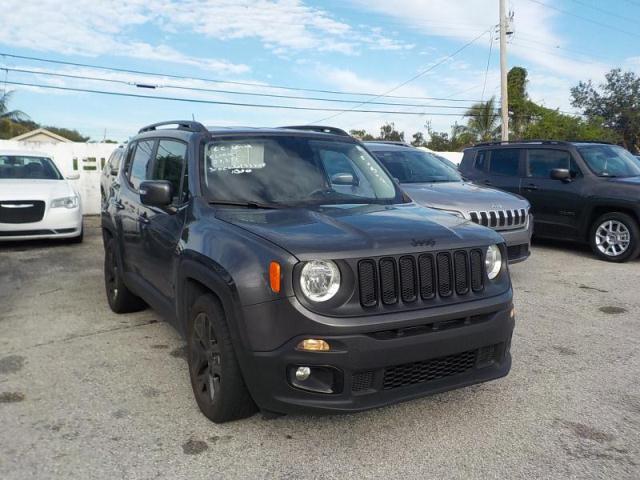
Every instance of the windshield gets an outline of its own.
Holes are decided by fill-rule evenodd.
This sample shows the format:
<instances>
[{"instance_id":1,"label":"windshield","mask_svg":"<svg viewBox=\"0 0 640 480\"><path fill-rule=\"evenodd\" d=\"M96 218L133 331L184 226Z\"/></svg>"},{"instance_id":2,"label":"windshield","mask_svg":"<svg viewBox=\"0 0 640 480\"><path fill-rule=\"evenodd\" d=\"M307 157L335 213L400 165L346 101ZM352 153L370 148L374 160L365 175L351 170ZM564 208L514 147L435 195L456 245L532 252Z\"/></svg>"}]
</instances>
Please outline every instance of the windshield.
<instances>
[{"instance_id":1,"label":"windshield","mask_svg":"<svg viewBox=\"0 0 640 480\"><path fill-rule=\"evenodd\" d=\"M434 155L427 152L407 148L402 150L392 150L374 151L375 155L384 165L389 171L393 177L397 178L400 183L422 183L445 182L459 182L463 180L458 173L450 167L446 165Z\"/></svg>"},{"instance_id":2,"label":"windshield","mask_svg":"<svg viewBox=\"0 0 640 480\"><path fill-rule=\"evenodd\" d=\"M632 154L623 148L615 145L592 145L588 146L579 147L578 150L590 169L597 175L603 177L625 177L640 176L640 166Z\"/></svg>"},{"instance_id":3,"label":"windshield","mask_svg":"<svg viewBox=\"0 0 640 480\"><path fill-rule=\"evenodd\" d=\"M12 155L0 155L0 179L33 179L62 180L62 176L51 159L43 157Z\"/></svg>"},{"instance_id":4,"label":"windshield","mask_svg":"<svg viewBox=\"0 0 640 480\"><path fill-rule=\"evenodd\" d=\"M249 137L215 140L205 146L203 186L207 198L213 202L252 203L266 205L324 204L376 203L402 203L402 197L392 181L378 163L366 150L356 143L297 136L271 136L267 137Z\"/></svg>"}]
</instances>

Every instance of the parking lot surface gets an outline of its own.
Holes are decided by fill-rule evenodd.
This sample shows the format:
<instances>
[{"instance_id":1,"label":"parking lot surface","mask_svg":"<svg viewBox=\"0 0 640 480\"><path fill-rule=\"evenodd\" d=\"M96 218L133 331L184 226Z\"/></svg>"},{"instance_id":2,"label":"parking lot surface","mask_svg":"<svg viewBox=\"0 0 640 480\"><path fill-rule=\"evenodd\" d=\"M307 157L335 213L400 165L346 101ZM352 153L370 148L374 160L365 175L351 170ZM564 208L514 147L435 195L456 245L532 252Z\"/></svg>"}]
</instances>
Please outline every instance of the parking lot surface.
<instances>
[{"instance_id":1,"label":"parking lot surface","mask_svg":"<svg viewBox=\"0 0 640 480\"><path fill-rule=\"evenodd\" d=\"M184 354L184 342L153 310L119 316L109 310L104 293L102 271L102 244L96 217L87 219L85 242L81 245L47 242L0 245L0 479L52 478L412 478L640 478L640 297L639 282L640 262L610 264L594 259L589 251L576 246L546 243L534 245L531 260L511 267L518 321L512 346L513 370L505 379L359 414L336 416L289 416L267 421L260 416L222 425L211 424L199 411L192 396Z\"/></svg>"}]
</instances>

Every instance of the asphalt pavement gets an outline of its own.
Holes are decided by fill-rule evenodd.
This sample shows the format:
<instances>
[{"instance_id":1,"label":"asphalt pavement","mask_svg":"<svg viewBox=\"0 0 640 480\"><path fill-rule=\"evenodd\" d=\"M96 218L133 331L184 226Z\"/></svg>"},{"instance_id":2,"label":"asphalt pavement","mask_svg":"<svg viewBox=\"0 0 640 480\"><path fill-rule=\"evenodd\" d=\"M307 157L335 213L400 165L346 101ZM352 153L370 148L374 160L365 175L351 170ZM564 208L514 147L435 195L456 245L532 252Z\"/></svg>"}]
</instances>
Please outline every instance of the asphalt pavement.
<instances>
[{"instance_id":1,"label":"asphalt pavement","mask_svg":"<svg viewBox=\"0 0 640 480\"><path fill-rule=\"evenodd\" d=\"M0 245L0 479L9 479L293 478L479 478L565 478L640 479L640 261L619 265L598 261L583 247L556 243L535 243L530 260L512 267L517 320L512 348L513 369L505 379L358 414L334 416L287 416L267 421L260 416L216 426L201 415L192 396L182 338L152 310L120 316L109 311L104 292L102 270L102 245L96 218L88 218L84 243L76 246L56 241Z\"/></svg>"}]
</instances>

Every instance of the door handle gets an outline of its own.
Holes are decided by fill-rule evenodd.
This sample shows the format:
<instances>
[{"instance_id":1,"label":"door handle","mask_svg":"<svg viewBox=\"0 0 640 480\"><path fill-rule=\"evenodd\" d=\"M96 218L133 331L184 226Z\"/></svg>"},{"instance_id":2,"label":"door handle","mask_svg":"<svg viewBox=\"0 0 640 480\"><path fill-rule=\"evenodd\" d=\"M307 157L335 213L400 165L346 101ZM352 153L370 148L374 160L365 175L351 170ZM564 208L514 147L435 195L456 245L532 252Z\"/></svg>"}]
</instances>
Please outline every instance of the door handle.
<instances>
[{"instance_id":1,"label":"door handle","mask_svg":"<svg viewBox=\"0 0 640 480\"><path fill-rule=\"evenodd\" d=\"M527 190L532 190L530 191L538 190L538 187L534 184L529 184L523 187L523 188Z\"/></svg>"},{"instance_id":2,"label":"door handle","mask_svg":"<svg viewBox=\"0 0 640 480\"><path fill-rule=\"evenodd\" d=\"M112 202L114 203L113 204L117 211L118 210L122 210L125 208L121 201L120 200L116 200Z\"/></svg>"}]
</instances>

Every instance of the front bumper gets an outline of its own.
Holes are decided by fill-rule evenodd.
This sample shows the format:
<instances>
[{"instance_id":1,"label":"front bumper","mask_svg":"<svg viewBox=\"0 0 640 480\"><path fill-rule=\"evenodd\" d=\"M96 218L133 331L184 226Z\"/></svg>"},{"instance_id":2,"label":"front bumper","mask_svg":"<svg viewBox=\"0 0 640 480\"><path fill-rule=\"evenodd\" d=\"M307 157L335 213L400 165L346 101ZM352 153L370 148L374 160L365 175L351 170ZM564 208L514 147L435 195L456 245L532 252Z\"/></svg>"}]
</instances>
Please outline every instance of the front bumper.
<instances>
[{"instance_id":1,"label":"front bumper","mask_svg":"<svg viewBox=\"0 0 640 480\"><path fill-rule=\"evenodd\" d=\"M507 248L507 255L509 264L519 263L527 259L530 255L530 246L533 229L533 218L530 213L527 227L518 229L497 231L504 238Z\"/></svg>"},{"instance_id":2,"label":"front bumper","mask_svg":"<svg viewBox=\"0 0 640 480\"><path fill-rule=\"evenodd\" d=\"M47 208L41 221L29 223L0 223L0 241L10 241L40 239L63 238L74 238L79 236L82 231L82 215L80 206L72 209L62 208Z\"/></svg>"},{"instance_id":3,"label":"front bumper","mask_svg":"<svg viewBox=\"0 0 640 480\"><path fill-rule=\"evenodd\" d=\"M495 299L490 306L483 302L483 308L474 308L474 302L470 302L457 312L437 313L424 310L414 313L414 318L400 326L366 325L367 318L358 318L357 327L327 327L325 336L314 333L298 335L275 350L244 352L243 371L247 385L256 403L263 409L281 413L304 412L351 412L364 410L495 379L508 375L511 364L510 345L514 322L512 314L511 291ZM321 367L334 373L334 393L316 393L292 386L292 373L298 366ZM299 341L310 336L326 340L332 347L331 352L303 352L295 349Z\"/></svg>"}]
</instances>

